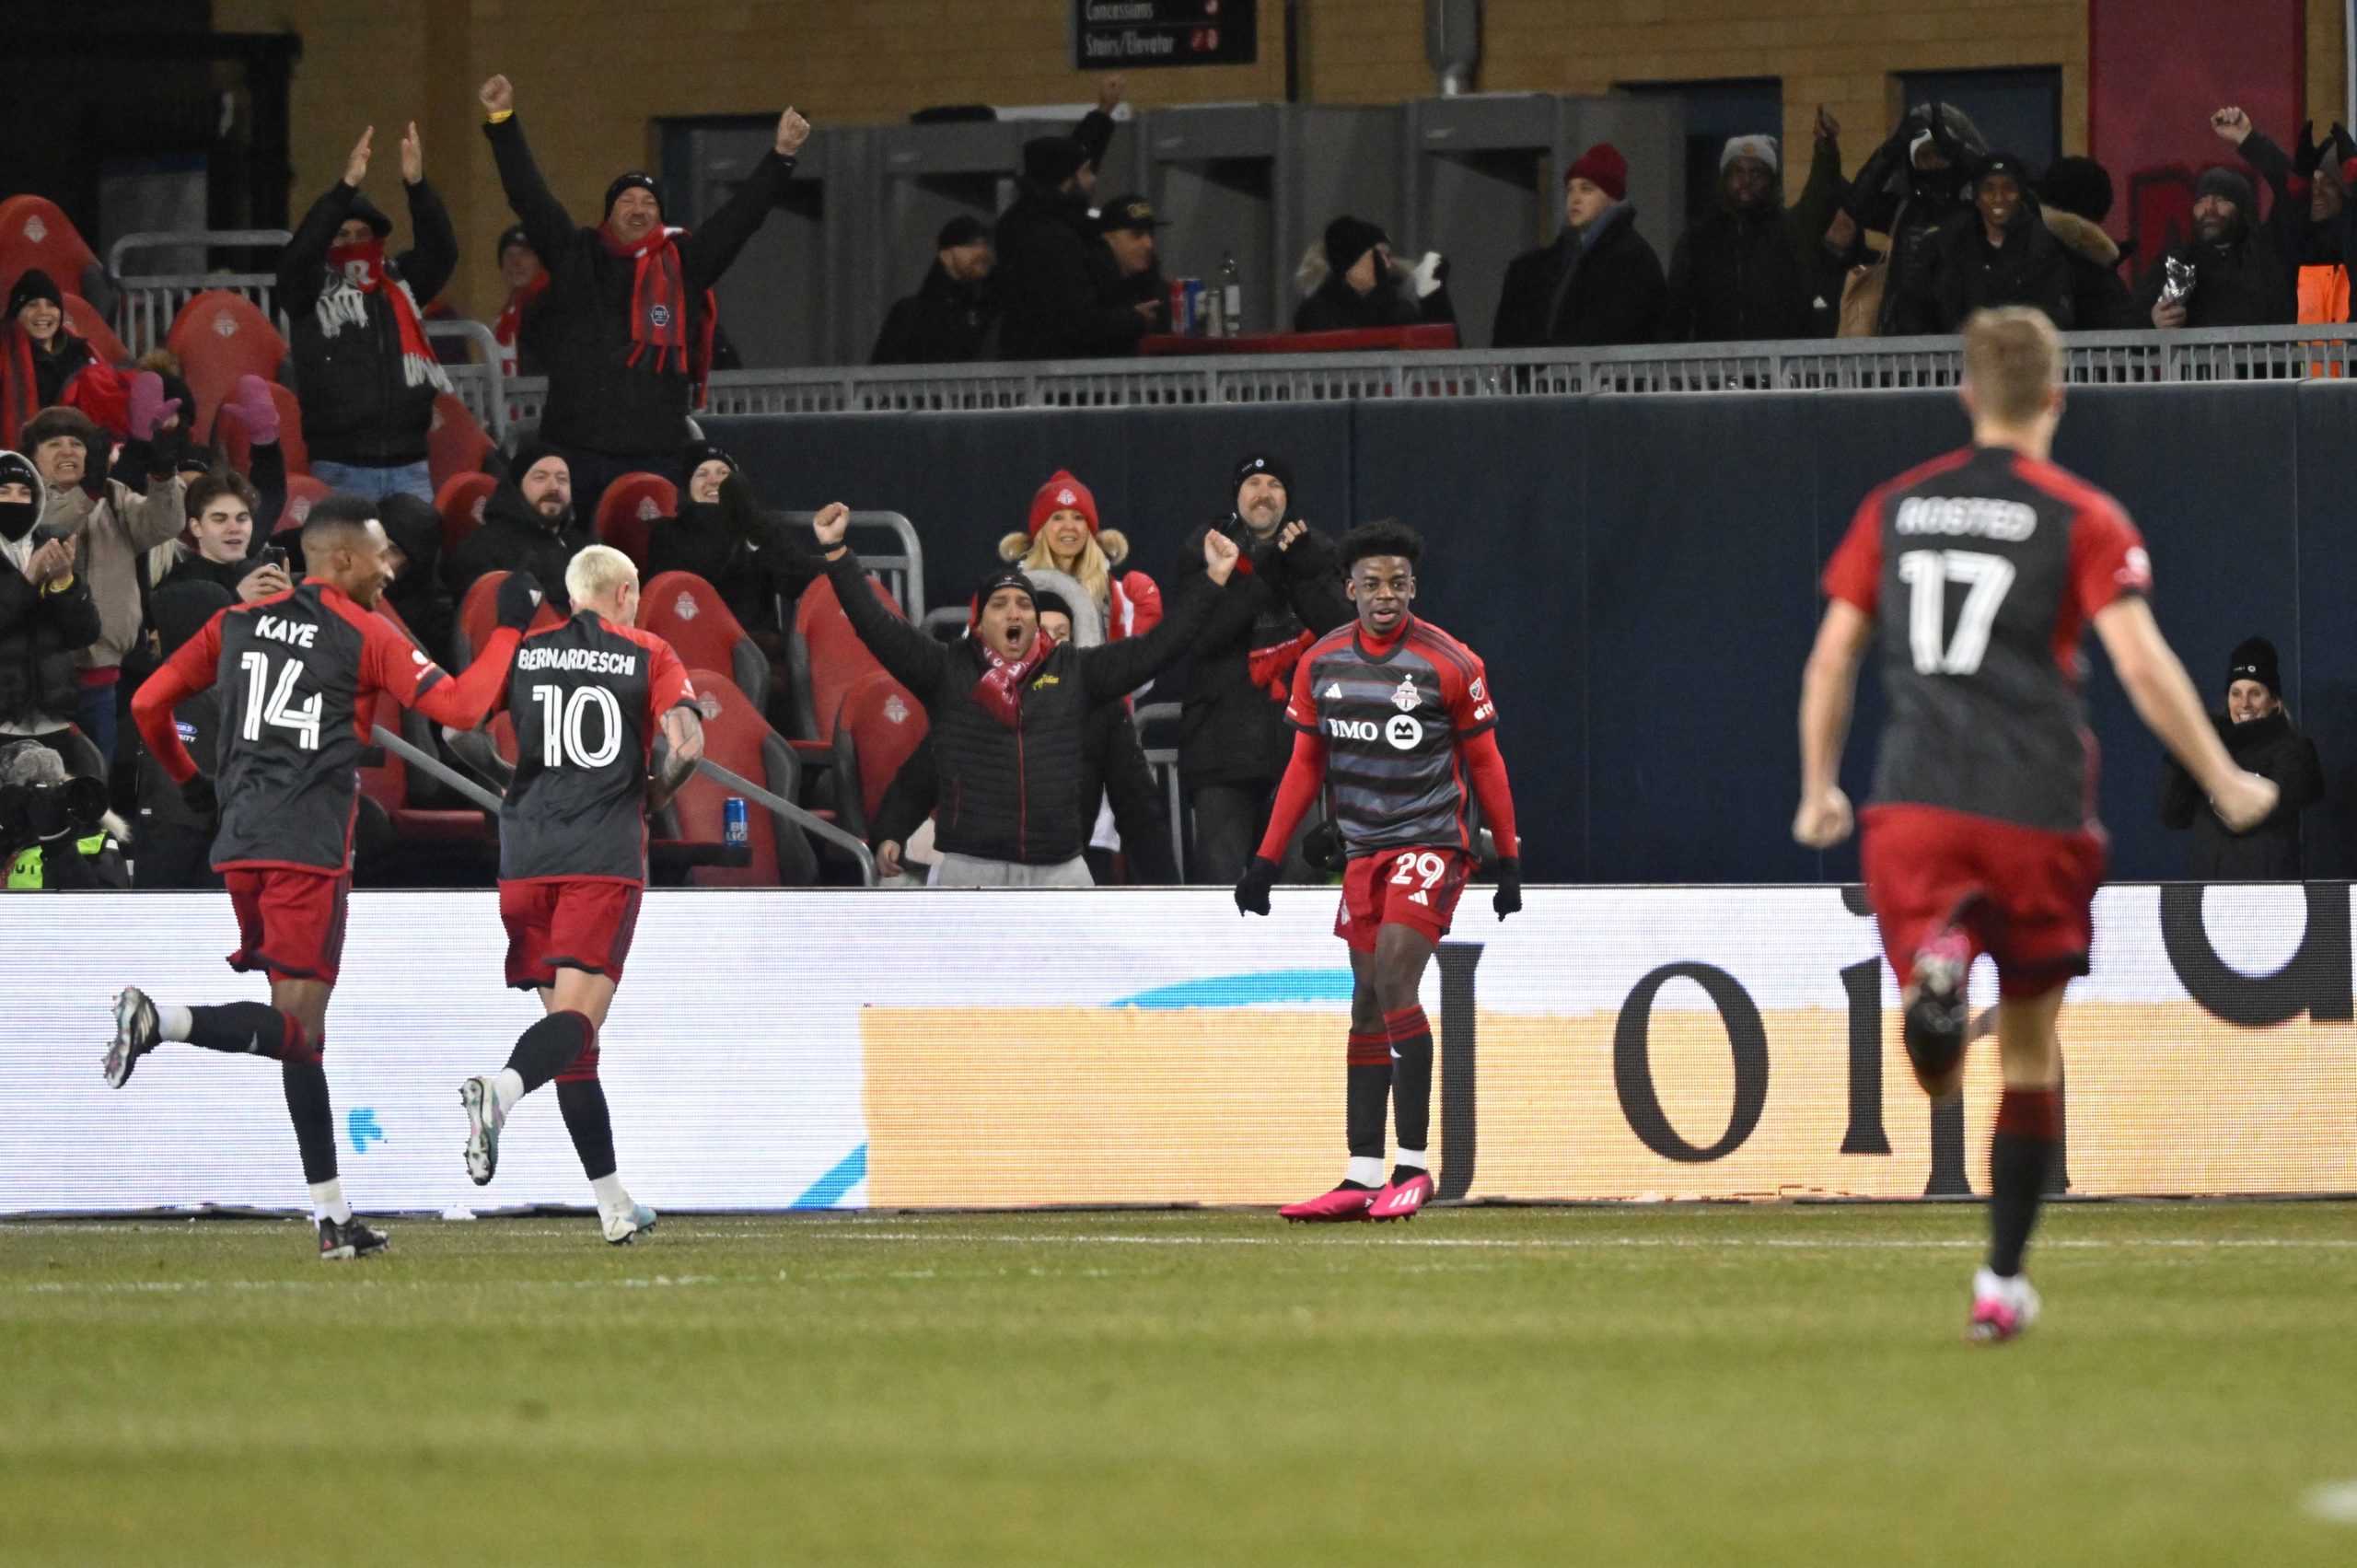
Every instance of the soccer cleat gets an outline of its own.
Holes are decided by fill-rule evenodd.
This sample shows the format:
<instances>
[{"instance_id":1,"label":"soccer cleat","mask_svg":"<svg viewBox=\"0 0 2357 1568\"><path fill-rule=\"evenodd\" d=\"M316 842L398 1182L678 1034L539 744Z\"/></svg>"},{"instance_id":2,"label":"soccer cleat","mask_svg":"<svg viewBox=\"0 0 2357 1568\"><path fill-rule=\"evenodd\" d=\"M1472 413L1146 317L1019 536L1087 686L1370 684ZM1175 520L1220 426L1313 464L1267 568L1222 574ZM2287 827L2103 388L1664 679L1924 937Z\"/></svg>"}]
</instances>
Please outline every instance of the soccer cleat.
<instances>
[{"instance_id":1,"label":"soccer cleat","mask_svg":"<svg viewBox=\"0 0 2357 1568\"><path fill-rule=\"evenodd\" d=\"M493 1080L484 1075L467 1078L460 1086L460 1100L469 1119L469 1134L463 1150L469 1178L478 1186L490 1183L496 1170L501 1123Z\"/></svg>"},{"instance_id":2,"label":"soccer cleat","mask_svg":"<svg viewBox=\"0 0 2357 1568\"><path fill-rule=\"evenodd\" d=\"M641 1234L653 1231L657 1225L657 1216L655 1211L641 1203L633 1202L628 1210L602 1216L603 1236L609 1244L618 1246L633 1244Z\"/></svg>"},{"instance_id":3,"label":"soccer cleat","mask_svg":"<svg viewBox=\"0 0 2357 1568\"><path fill-rule=\"evenodd\" d=\"M137 1060L155 1048L160 1039L158 1016L151 1000L138 989L131 986L119 994L114 1003L115 1034L104 1058L103 1072L107 1085L121 1089L132 1074Z\"/></svg>"},{"instance_id":4,"label":"soccer cleat","mask_svg":"<svg viewBox=\"0 0 2357 1568\"><path fill-rule=\"evenodd\" d=\"M1334 1223L1361 1221L1369 1218L1369 1206L1378 1195L1377 1190L1346 1187L1338 1188L1304 1202L1285 1206L1279 1211L1281 1216L1290 1222L1306 1223Z\"/></svg>"},{"instance_id":5,"label":"soccer cleat","mask_svg":"<svg viewBox=\"0 0 2357 1568\"><path fill-rule=\"evenodd\" d=\"M1411 1218L1434 1196L1434 1185L1429 1174L1420 1172L1405 1181L1389 1184L1376 1196L1368 1210L1368 1219L1376 1221L1405 1220Z\"/></svg>"},{"instance_id":6,"label":"soccer cleat","mask_svg":"<svg viewBox=\"0 0 2357 1568\"><path fill-rule=\"evenodd\" d=\"M1968 1343L1980 1345L2000 1343L2014 1339L2035 1324L2040 1313L2040 1299L2025 1276L2003 1278L1984 1267L1975 1274L1973 1304L1965 1334Z\"/></svg>"},{"instance_id":7,"label":"soccer cleat","mask_svg":"<svg viewBox=\"0 0 2357 1568\"><path fill-rule=\"evenodd\" d=\"M364 1224L356 1217L342 1222L322 1218L318 1223L320 1260L344 1260L383 1252L389 1248L389 1236Z\"/></svg>"},{"instance_id":8,"label":"soccer cleat","mask_svg":"<svg viewBox=\"0 0 2357 1568\"><path fill-rule=\"evenodd\" d=\"M1941 929L1916 954L1913 968L1914 996L1904 1011L1902 1040L1919 1075L1927 1082L1939 1082L1951 1073L1971 1037L1971 1022L1965 990L1973 955L1968 936L1953 923Z\"/></svg>"}]
</instances>

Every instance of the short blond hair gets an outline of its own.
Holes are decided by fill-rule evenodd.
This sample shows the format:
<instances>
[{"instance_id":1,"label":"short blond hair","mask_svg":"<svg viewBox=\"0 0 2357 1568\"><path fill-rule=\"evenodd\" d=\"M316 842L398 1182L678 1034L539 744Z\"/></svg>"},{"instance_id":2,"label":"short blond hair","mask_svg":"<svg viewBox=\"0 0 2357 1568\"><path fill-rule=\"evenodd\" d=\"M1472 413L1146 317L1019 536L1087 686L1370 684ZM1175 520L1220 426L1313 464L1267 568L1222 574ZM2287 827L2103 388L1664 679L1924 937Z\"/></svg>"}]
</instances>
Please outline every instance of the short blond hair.
<instances>
[{"instance_id":1,"label":"short blond hair","mask_svg":"<svg viewBox=\"0 0 2357 1568\"><path fill-rule=\"evenodd\" d=\"M2026 424L2041 413L2062 376L2062 352L2059 334L2046 314L2031 307L2006 307L1976 311L1962 328L1964 379L1973 391L1976 407L1984 416L2007 424Z\"/></svg>"},{"instance_id":2,"label":"short blond hair","mask_svg":"<svg viewBox=\"0 0 2357 1568\"><path fill-rule=\"evenodd\" d=\"M638 568L624 552L604 544L592 544L580 551L568 564L563 580L570 599L577 606L593 599L610 599L625 583L635 585L638 577Z\"/></svg>"}]
</instances>

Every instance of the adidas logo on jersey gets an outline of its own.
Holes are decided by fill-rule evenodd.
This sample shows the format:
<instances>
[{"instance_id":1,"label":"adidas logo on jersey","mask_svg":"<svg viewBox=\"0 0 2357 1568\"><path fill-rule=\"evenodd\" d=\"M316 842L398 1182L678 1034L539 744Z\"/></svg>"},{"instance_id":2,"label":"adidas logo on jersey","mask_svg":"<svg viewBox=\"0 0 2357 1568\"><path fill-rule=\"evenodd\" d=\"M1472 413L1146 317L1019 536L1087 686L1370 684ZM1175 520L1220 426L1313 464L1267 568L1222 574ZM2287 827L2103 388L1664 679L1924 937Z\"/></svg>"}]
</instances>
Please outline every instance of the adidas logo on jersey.
<instances>
[{"instance_id":1,"label":"adidas logo on jersey","mask_svg":"<svg viewBox=\"0 0 2357 1568\"><path fill-rule=\"evenodd\" d=\"M1337 681L1329 684L1323 695L1326 700L1342 700L1344 693L1341 684Z\"/></svg>"}]
</instances>

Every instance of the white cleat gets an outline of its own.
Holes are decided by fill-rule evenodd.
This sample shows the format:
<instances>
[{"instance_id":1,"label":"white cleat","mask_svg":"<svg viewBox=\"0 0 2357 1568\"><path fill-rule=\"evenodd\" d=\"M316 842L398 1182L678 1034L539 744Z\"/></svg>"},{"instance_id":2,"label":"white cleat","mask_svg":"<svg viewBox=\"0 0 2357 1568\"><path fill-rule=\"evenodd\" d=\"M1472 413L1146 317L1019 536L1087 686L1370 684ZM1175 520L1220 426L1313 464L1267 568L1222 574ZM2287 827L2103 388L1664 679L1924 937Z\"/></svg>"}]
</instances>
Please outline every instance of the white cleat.
<instances>
[{"instance_id":1,"label":"white cleat","mask_svg":"<svg viewBox=\"0 0 2357 1568\"><path fill-rule=\"evenodd\" d=\"M132 1074L139 1058L154 1049L160 1038L157 1012L150 999L136 987L127 988L118 995L112 1007L116 1031L103 1060L103 1077L110 1087L121 1089Z\"/></svg>"},{"instance_id":2,"label":"white cleat","mask_svg":"<svg viewBox=\"0 0 2357 1568\"><path fill-rule=\"evenodd\" d=\"M503 1120L498 1111L493 1080L483 1075L466 1078L460 1088L460 1100L469 1119L469 1134L463 1150L469 1178L478 1186L489 1184L496 1171L500 1130Z\"/></svg>"},{"instance_id":3,"label":"white cleat","mask_svg":"<svg viewBox=\"0 0 2357 1568\"><path fill-rule=\"evenodd\" d=\"M641 1203L633 1202L628 1209L602 1216L604 1238L610 1245L633 1245L642 1233L651 1232L657 1225L657 1216L655 1211Z\"/></svg>"}]
</instances>

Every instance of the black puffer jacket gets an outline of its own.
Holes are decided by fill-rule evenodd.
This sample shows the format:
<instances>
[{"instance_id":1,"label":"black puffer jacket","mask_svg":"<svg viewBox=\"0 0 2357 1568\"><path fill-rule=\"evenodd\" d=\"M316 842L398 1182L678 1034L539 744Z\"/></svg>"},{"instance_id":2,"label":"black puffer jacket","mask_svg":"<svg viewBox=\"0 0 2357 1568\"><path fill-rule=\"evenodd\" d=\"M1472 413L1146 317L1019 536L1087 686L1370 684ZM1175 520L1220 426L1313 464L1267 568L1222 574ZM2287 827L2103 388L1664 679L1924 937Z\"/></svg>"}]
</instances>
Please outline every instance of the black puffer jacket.
<instances>
[{"instance_id":1,"label":"black puffer jacket","mask_svg":"<svg viewBox=\"0 0 2357 1568\"><path fill-rule=\"evenodd\" d=\"M445 578L454 601L462 606L469 587L477 578L494 571L528 571L534 576L548 598L561 609L568 608L563 583L565 570L575 554L596 540L589 532L577 527L570 510L557 519L544 518L526 501L513 478L503 480L485 505L483 525L463 540L445 567Z\"/></svg>"},{"instance_id":2,"label":"black puffer jacket","mask_svg":"<svg viewBox=\"0 0 2357 1568\"><path fill-rule=\"evenodd\" d=\"M1190 533L1169 578L1175 593L1203 574L1202 536L1215 525L1250 556L1254 571L1233 581L1194 647L1184 690L1179 755L1181 780L1189 790L1206 784L1271 784L1282 777L1290 758L1293 735L1283 721L1284 699L1251 680L1252 652L1294 645L1304 632L1320 635L1352 619L1334 540L1310 528L1284 551L1260 543L1233 513L1226 519Z\"/></svg>"},{"instance_id":3,"label":"black puffer jacket","mask_svg":"<svg viewBox=\"0 0 2357 1568\"><path fill-rule=\"evenodd\" d=\"M1081 793L1087 779L1086 732L1091 712L1152 679L1184 656L1217 607L1221 596L1200 589L1186 595L1161 624L1144 635L1084 650L1057 646L1023 690L1018 724L1004 726L970 697L986 668L982 652L971 640L946 645L886 610L867 585L857 555L848 550L825 566L854 630L888 671L925 704L938 774L935 843L944 853L1032 865L1059 865L1083 854L1088 833L1081 812Z\"/></svg>"},{"instance_id":4,"label":"black puffer jacket","mask_svg":"<svg viewBox=\"0 0 2357 1568\"><path fill-rule=\"evenodd\" d=\"M44 507L45 489L35 476L31 485L36 513L21 536L12 540L0 535L0 724L19 734L47 733L72 724L81 697L75 657L100 636L100 620L90 593L87 575L77 570L70 587L54 592L37 588L24 575L23 563L38 546L32 532ZM14 480L31 470L29 463L10 452L0 477Z\"/></svg>"},{"instance_id":5,"label":"black puffer jacket","mask_svg":"<svg viewBox=\"0 0 2357 1568\"><path fill-rule=\"evenodd\" d=\"M2186 876L2196 880L2292 880L2303 876L2299 812L2322 797L2324 782L2315 744L2292 726L2288 714L2281 709L2265 718L2236 725L2224 714L2213 714L2211 719L2237 765L2276 782L2281 794L2278 807L2258 826L2242 834L2231 831L2210 807L2193 778L2174 758L2165 759L2160 816L2164 826L2192 830Z\"/></svg>"},{"instance_id":6,"label":"black puffer jacket","mask_svg":"<svg viewBox=\"0 0 2357 1568\"><path fill-rule=\"evenodd\" d=\"M1985 139L1968 117L1952 105L1933 102L1911 109L1891 136L1863 165L1843 203L1864 231L1888 236L1887 276L1877 333L1894 333L1893 317L1921 286L1917 273L1930 264L1929 248L1941 228L1958 215L1972 211L1969 179L1990 154ZM1923 170L1913 164L1913 144L1927 134L1949 165L1940 170Z\"/></svg>"},{"instance_id":7,"label":"black puffer jacket","mask_svg":"<svg viewBox=\"0 0 2357 1568\"><path fill-rule=\"evenodd\" d=\"M289 321L289 348L306 444L313 459L363 467L394 467L425 460L435 398L447 381L404 359L394 306L384 294L350 296L365 301L366 323L337 320L333 331L322 319L321 303L337 281L329 271L329 253L338 228L348 217L364 217L381 237L389 222L357 189L340 181L312 205L281 255L278 300ZM421 314L448 282L459 260L456 236L447 208L428 182L405 187L414 246L387 261L386 271L406 283Z\"/></svg>"},{"instance_id":8,"label":"black puffer jacket","mask_svg":"<svg viewBox=\"0 0 2357 1568\"><path fill-rule=\"evenodd\" d=\"M1668 289L1658 257L1634 227L1636 208L1623 201L1595 220L1599 230L1583 250L1577 233L1566 227L1553 244L1517 256L1506 270L1492 332L1494 347L1596 346L1652 342L1664 316Z\"/></svg>"}]
</instances>

